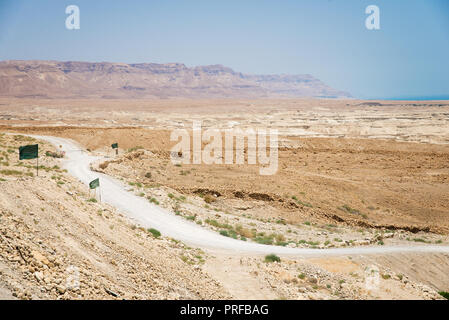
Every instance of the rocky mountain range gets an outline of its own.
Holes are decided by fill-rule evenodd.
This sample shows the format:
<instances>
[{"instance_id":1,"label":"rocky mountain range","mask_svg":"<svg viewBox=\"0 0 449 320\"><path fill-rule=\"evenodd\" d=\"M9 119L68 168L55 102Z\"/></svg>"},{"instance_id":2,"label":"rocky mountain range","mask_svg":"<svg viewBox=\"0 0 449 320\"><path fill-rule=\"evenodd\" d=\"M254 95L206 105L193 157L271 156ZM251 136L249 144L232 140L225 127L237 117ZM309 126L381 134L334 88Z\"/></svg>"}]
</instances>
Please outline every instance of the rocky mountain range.
<instances>
[{"instance_id":1,"label":"rocky mountain range","mask_svg":"<svg viewBox=\"0 0 449 320\"><path fill-rule=\"evenodd\" d=\"M37 98L189 98L272 98L295 97L334 98L346 98L351 97L349 93L333 89L321 81L308 74L298 75L253 75L243 74L221 65L198 66L190 68L180 63L169 63L165 64L147 63L132 64L101 62L97 63L69 61L65 62L53 61L27 61L12 60L8 61L0 61L0 97Z\"/></svg>"}]
</instances>

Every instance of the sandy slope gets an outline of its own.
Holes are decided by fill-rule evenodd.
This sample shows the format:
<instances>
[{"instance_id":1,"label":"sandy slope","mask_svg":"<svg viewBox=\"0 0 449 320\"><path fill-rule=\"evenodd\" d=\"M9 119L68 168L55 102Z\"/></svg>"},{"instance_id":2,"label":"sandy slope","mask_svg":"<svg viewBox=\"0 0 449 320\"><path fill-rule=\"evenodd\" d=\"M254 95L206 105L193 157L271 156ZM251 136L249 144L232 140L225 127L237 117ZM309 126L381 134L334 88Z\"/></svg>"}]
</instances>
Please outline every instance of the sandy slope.
<instances>
[{"instance_id":1,"label":"sandy slope","mask_svg":"<svg viewBox=\"0 0 449 320\"><path fill-rule=\"evenodd\" d=\"M201 265L208 256L199 249L193 249L175 240L164 237L156 237L147 230L138 227L114 208L106 204L93 201L85 186L59 167L59 160L43 154L56 149L49 143L18 135L8 136L0 135L0 300L13 298L24 299L203 299L222 299L231 298L217 282L201 270ZM35 175L34 160L18 160L18 146L38 142L41 155L39 176Z\"/></svg>"},{"instance_id":2,"label":"sandy slope","mask_svg":"<svg viewBox=\"0 0 449 320\"><path fill-rule=\"evenodd\" d=\"M64 165L72 175L86 183L100 176L102 199L107 203L119 209L144 227L152 227L161 231L163 235L169 236L195 246L213 250L260 254L272 253L295 256L322 256L326 255L373 254L416 252L427 253L434 252L449 253L449 246L404 246L349 248L328 249L324 250L290 248L284 247L263 245L245 242L221 236L211 231L207 230L173 215L126 190L126 186L111 177L91 171L89 165L100 158L90 156L75 143L66 139L46 136L33 136L40 139L46 140L65 151L67 155Z\"/></svg>"}]
</instances>

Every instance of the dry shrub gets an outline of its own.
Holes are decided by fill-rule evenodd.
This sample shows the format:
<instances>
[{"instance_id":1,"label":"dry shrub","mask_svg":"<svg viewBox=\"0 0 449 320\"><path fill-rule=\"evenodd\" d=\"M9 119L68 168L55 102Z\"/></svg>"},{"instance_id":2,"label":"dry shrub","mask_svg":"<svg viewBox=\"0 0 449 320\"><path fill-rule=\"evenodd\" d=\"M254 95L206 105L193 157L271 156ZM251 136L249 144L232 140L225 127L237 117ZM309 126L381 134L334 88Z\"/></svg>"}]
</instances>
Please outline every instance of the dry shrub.
<instances>
[{"instance_id":1,"label":"dry shrub","mask_svg":"<svg viewBox=\"0 0 449 320\"><path fill-rule=\"evenodd\" d=\"M246 238L252 238L254 237L254 233L250 230L241 226L242 225L238 225L236 228L236 233Z\"/></svg>"},{"instance_id":2,"label":"dry shrub","mask_svg":"<svg viewBox=\"0 0 449 320\"><path fill-rule=\"evenodd\" d=\"M275 237L277 242L283 242L285 241L285 237L281 234L277 234Z\"/></svg>"},{"instance_id":3,"label":"dry shrub","mask_svg":"<svg viewBox=\"0 0 449 320\"><path fill-rule=\"evenodd\" d=\"M216 201L216 198L212 195L208 194L204 196L204 201L209 204Z\"/></svg>"},{"instance_id":4,"label":"dry shrub","mask_svg":"<svg viewBox=\"0 0 449 320\"><path fill-rule=\"evenodd\" d=\"M108 161L101 163L99 166L100 169L104 170L108 167L109 163Z\"/></svg>"}]
</instances>

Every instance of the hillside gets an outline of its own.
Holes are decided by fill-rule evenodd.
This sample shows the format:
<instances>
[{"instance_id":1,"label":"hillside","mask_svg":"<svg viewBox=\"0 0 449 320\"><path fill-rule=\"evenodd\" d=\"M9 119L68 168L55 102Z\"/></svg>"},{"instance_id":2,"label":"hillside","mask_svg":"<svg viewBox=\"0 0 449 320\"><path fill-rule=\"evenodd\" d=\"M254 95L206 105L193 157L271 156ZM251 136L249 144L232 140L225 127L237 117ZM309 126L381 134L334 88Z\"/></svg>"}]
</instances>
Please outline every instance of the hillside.
<instances>
[{"instance_id":1,"label":"hillside","mask_svg":"<svg viewBox=\"0 0 449 320\"><path fill-rule=\"evenodd\" d=\"M42 154L48 151L54 151L53 147L45 142L22 136L0 135L0 299L15 297L22 299L224 299L230 297L219 283L202 271L200 266L208 256L199 249L190 248L176 240L161 236L157 237L134 223L109 206L94 199L93 194L89 197L87 188L74 179L58 166L59 160L41 155L39 177L35 175L34 160L18 161L17 146L29 143L39 143Z\"/></svg>"},{"instance_id":2,"label":"hillside","mask_svg":"<svg viewBox=\"0 0 449 320\"><path fill-rule=\"evenodd\" d=\"M37 98L177 98L260 98L293 97L340 98L350 97L349 93L336 90L310 75L246 75L220 65L201 66L189 68L179 63L160 64L150 63L132 64L103 62L99 63L82 62L34 61L0 61L0 97Z\"/></svg>"}]
</instances>

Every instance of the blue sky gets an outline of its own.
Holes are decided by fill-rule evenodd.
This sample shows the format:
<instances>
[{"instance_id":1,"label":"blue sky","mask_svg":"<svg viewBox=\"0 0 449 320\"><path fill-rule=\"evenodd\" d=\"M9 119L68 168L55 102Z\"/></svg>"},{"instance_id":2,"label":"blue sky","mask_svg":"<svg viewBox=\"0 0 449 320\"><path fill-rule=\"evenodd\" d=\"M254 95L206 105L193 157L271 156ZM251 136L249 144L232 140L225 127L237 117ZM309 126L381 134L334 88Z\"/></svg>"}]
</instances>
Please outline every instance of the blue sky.
<instances>
[{"instance_id":1,"label":"blue sky","mask_svg":"<svg viewBox=\"0 0 449 320\"><path fill-rule=\"evenodd\" d=\"M222 64L240 72L258 74L280 73L293 74L310 73L335 88L348 91L358 98L413 98L420 97L449 98L449 0L314 0L200 1L166 1L58 0L41 1L31 0L0 0L0 60L17 59L36 59L125 62L182 62L188 66ZM72 4L79 5L81 16L81 30L67 30L65 26L65 7ZM372 3L380 8L380 30L370 31L365 28L365 8Z\"/></svg>"}]
</instances>

